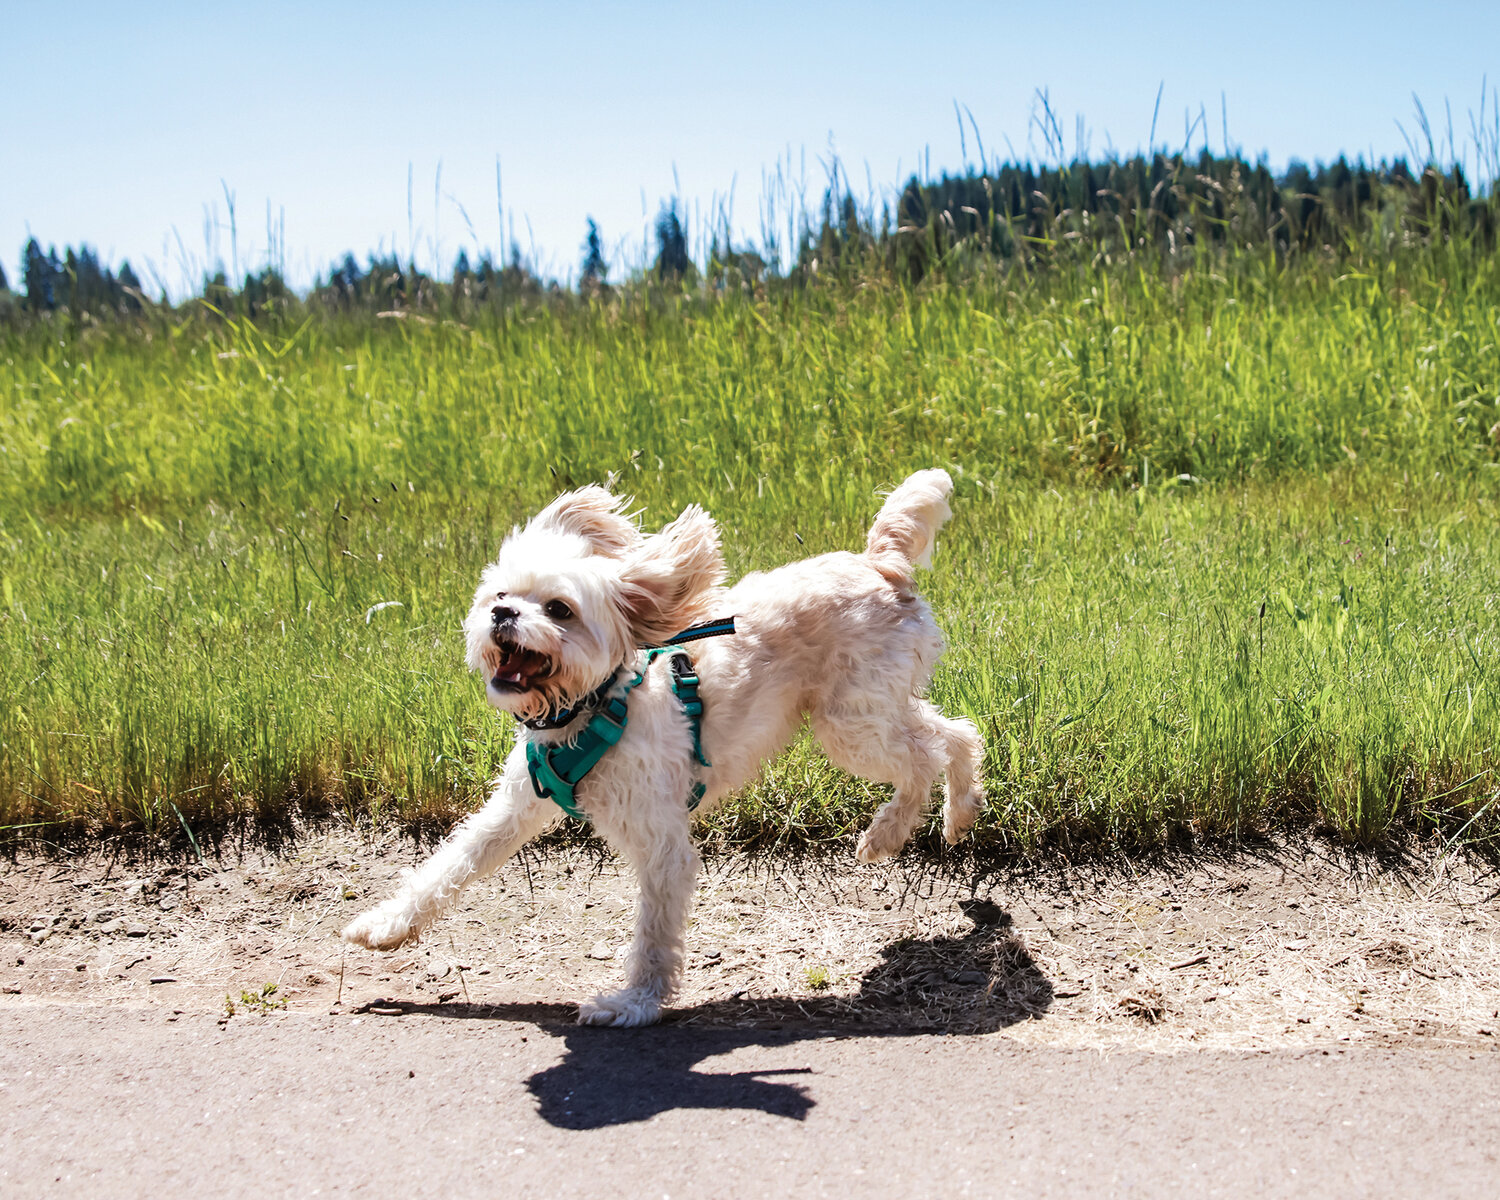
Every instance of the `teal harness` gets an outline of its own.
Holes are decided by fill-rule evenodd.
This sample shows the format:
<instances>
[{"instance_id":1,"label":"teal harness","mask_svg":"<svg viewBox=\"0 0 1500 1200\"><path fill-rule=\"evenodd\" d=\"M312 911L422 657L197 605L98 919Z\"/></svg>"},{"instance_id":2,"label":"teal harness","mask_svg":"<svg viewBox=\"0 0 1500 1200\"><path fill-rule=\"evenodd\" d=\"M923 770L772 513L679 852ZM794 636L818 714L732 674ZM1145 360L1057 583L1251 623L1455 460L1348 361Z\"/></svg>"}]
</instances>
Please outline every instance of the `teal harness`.
<instances>
[{"instance_id":1,"label":"teal harness","mask_svg":"<svg viewBox=\"0 0 1500 1200\"><path fill-rule=\"evenodd\" d=\"M620 741L628 722L628 694L644 680L643 672L635 672L618 695L604 700L574 740L560 745L530 741L525 748L530 781L537 797L554 801L568 816L585 821L589 818L576 804L576 787L611 747ZM699 681L691 657L680 643L734 633L734 617L691 627L667 640L667 645L648 650L645 671L660 657L670 658L673 690L690 722L695 762L705 767L711 765L704 755L701 740L702 702L698 694ZM702 781L694 781L687 803L688 811L694 811L706 793Z\"/></svg>"}]
</instances>

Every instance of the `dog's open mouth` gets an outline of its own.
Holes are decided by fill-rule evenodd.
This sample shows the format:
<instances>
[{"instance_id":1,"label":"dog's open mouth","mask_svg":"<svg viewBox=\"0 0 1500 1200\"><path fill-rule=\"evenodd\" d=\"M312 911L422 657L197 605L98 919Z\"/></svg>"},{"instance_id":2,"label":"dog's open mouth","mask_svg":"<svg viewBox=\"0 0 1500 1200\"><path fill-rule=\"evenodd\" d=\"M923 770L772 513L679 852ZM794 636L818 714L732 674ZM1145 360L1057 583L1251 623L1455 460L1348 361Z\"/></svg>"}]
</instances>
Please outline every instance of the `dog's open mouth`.
<instances>
[{"instance_id":1,"label":"dog's open mouth","mask_svg":"<svg viewBox=\"0 0 1500 1200\"><path fill-rule=\"evenodd\" d=\"M498 692L519 693L533 690L550 672L550 663L546 655L522 647L501 637L488 657L492 668L491 684Z\"/></svg>"}]
</instances>

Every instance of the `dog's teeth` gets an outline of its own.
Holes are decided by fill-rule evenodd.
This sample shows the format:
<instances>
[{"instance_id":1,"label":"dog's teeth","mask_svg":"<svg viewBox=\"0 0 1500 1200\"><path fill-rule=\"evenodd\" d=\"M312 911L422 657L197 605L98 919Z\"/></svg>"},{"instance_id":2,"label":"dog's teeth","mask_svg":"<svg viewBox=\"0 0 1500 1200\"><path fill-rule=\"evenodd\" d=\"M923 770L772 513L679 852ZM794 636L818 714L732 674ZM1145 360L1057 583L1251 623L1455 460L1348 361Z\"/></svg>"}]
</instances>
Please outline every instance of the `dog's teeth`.
<instances>
[{"instance_id":1,"label":"dog's teeth","mask_svg":"<svg viewBox=\"0 0 1500 1200\"><path fill-rule=\"evenodd\" d=\"M521 678L520 673L518 672L512 672L501 676L503 681L511 683L519 683Z\"/></svg>"}]
</instances>

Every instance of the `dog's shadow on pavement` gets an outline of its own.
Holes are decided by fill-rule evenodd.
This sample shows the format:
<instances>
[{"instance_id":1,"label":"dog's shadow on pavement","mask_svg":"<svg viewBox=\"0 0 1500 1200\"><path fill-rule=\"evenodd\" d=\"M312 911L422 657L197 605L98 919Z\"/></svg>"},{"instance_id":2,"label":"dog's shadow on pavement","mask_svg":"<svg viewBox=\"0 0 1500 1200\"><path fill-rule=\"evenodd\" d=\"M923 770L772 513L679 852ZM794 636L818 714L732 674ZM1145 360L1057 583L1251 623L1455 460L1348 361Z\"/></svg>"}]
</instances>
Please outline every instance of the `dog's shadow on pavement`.
<instances>
[{"instance_id":1,"label":"dog's shadow on pavement","mask_svg":"<svg viewBox=\"0 0 1500 1200\"><path fill-rule=\"evenodd\" d=\"M564 1041L563 1061L533 1074L526 1082L543 1120L559 1128L586 1130L641 1121L674 1109L745 1109L802 1121L817 1104L803 1078L814 1072L779 1052L800 1042L819 1039L989 1033L1046 1012L1054 990L1019 939L1009 934L1009 918L996 910L964 936L898 940L883 949L880 962L864 974L854 992L805 998L737 996L670 1010L661 1025L645 1029L619 1030L576 1026L574 1006L534 1004L399 1006L400 1011L485 1019L530 1021ZM706 1059L756 1050L767 1050L770 1064L725 1072L696 1069Z\"/></svg>"},{"instance_id":2,"label":"dog's shadow on pavement","mask_svg":"<svg viewBox=\"0 0 1500 1200\"><path fill-rule=\"evenodd\" d=\"M638 1122L675 1109L753 1110L801 1121L817 1103L796 1077L812 1074L806 1065L753 1067L729 1073L694 1069L704 1060L750 1047L769 1048L794 1044L798 1035L788 1030L739 1030L662 1026L636 1031L615 1031L574 1026L558 1031L567 1048L562 1061L531 1076L525 1084L536 1100L539 1117L559 1128L582 1130Z\"/></svg>"}]
</instances>

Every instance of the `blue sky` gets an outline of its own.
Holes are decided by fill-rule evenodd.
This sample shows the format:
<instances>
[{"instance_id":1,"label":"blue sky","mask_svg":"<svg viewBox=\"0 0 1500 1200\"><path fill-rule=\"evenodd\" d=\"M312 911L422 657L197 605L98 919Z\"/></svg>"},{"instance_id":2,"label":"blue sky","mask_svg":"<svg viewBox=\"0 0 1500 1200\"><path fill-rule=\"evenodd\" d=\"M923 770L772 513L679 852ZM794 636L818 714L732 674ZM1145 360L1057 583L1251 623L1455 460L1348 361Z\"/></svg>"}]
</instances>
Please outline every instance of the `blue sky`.
<instances>
[{"instance_id":1,"label":"blue sky","mask_svg":"<svg viewBox=\"0 0 1500 1200\"><path fill-rule=\"evenodd\" d=\"M1469 123L1485 77L1500 83L1500 3L1282 3L1181 5L953 3L582 4L188 3L79 3L0 0L7 51L0 119L0 259L12 279L27 234L58 247L83 241L178 290L212 258L233 258L224 187L235 195L240 270L266 261L269 223L285 232L284 264L300 286L345 250L393 249L426 265L501 245L495 174L499 157L504 208L522 250L559 277L576 270L587 215L598 220L618 270L640 260L647 228L663 199L677 192L697 220L732 193L734 226L756 232L765 172L805 182L810 201L821 192L831 151L863 192L868 177L880 192L927 163L934 172L964 165L954 101L969 109L989 155L1045 155L1032 123L1037 89L1047 89L1071 154L1081 114L1092 152L1129 152L1147 145L1158 86L1163 88L1156 144L1179 149L1190 113L1207 112L1192 141L1222 150L1226 109L1229 143L1273 162L1404 153L1398 121L1413 131L1416 92L1444 139L1449 104L1458 152L1472 146Z\"/></svg>"}]
</instances>

